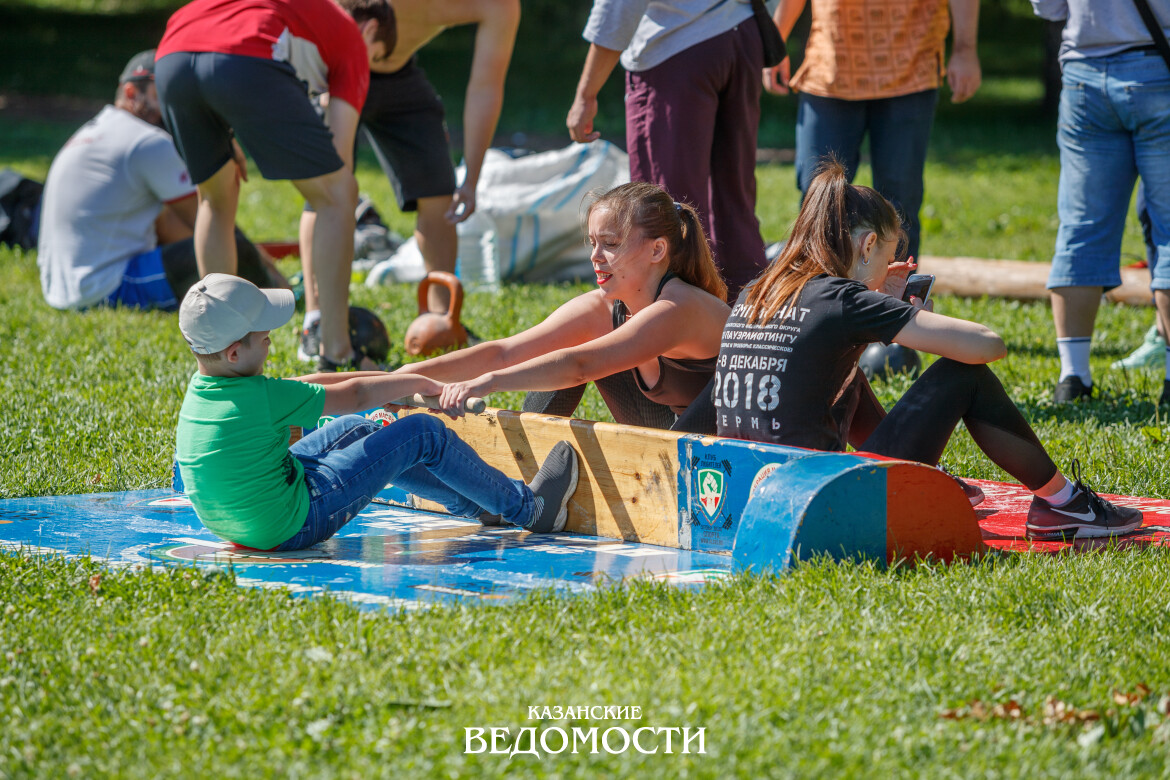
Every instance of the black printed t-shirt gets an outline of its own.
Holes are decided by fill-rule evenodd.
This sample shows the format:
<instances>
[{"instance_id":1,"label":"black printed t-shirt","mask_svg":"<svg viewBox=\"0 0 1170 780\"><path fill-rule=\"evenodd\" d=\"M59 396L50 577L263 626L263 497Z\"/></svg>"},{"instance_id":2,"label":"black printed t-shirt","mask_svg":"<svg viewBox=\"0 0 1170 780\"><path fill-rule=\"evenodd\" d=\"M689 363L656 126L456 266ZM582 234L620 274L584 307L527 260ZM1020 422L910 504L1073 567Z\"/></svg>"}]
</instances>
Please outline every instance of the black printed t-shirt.
<instances>
[{"instance_id":1,"label":"black printed t-shirt","mask_svg":"<svg viewBox=\"0 0 1170 780\"><path fill-rule=\"evenodd\" d=\"M724 329L716 371L714 399L718 434L723 436L831 451L844 451L849 424L857 403L857 386L851 382L862 352L870 342L890 343L915 314L913 306L883 293L871 291L858 281L820 274L808 281L795 305L784 307L768 322L748 325L749 308L745 303L750 288L741 292Z\"/></svg>"}]
</instances>

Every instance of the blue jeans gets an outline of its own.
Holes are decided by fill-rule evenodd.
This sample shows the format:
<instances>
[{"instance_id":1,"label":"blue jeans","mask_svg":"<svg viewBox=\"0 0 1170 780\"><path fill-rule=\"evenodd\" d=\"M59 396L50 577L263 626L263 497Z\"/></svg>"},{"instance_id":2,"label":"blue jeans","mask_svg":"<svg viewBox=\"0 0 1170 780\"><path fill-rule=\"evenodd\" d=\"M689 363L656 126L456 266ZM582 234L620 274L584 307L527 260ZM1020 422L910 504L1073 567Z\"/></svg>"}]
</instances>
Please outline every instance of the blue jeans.
<instances>
[{"instance_id":1,"label":"blue jeans","mask_svg":"<svg viewBox=\"0 0 1170 780\"><path fill-rule=\"evenodd\" d=\"M1085 286L1111 288L1121 284L1119 263L1122 235L1135 182L1141 176L1157 262L1152 264L1152 289L1170 289L1170 228L1170 70L1157 52L1130 51L1110 56L1068 62L1064 65L1057 134L1061 160L1058 205L1060 224L1048 287Z\"/></svg>"},{"instance_id":2,"label":"blue jeans","mask_svg":"<svg viewBox=\"0 0 1170 780\"><path fill-rule=\"evenodd\" d=\"M868 100L847 100L800 94L796 130L796 161L797 183L802 195L807 193L821 160L832 154L846 167L850 182L855 178L863 139L868 132L874 188L893 203L902 215L909 242L908 253L918 257L920 238L919 214L924 196L923 174L928 144L939 92L933 89L891 98Z\"/></svg>"},{"instance_id":3,"label":"blue jeans","mask_svg":"<svg viewBox=\"0 0 1170 780\"><path fill-rule=\"evenodd\" d=\"M425 414L414 414L386 425L357 415L347 415L334 420L293 444L289 451L303 464L310 497L310 508L303 528L274 550L293 550L305 548L330 538L364 508L378 492L391 482L415 495L442 504L452 515L472 518L486 512L499 515L506 521L520 526L530 521L534 506L532 491L521 481L509 478L483 461L467 444L438 420Z\"/></svg>"}]
</instances>

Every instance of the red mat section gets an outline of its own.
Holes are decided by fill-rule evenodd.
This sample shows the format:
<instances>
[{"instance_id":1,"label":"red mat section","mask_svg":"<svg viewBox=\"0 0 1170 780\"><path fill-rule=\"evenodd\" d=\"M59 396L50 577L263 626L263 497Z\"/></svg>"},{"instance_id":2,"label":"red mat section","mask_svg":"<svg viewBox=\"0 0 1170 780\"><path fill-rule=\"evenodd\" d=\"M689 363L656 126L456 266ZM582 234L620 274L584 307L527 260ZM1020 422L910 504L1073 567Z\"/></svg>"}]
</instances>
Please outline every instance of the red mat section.
<instances>
[{"instance_id":1,"label":"red mat section","mask_svg":"<svg viewBox=\"0 0 1170 780\"><path fill-rule=\"evenodd\" d=\"M985 543L991 547L1007 551L1056 552L1072 549L1077 550L1099 549L1112 545L1116 547L1139 546L1170 546L1170 500L1121 496L1102 493L1102 497L1116 504L1139 508L1143 511L1143 527L1135 532L1123 537L1076 540L1072 542L1028 541L1025 537L1025 525L1032 494L1020 485L978 480L968 480L984 489L987 499L975 509Z\"/></svg>"},{"instance_id":2,"label":"red mat section","mask_svg":"<svg viewBox=\"0 0 1170 780\"><path fill-rule=\"evenodd\" d=\"M299 256L300 252L299 242L295 241L285 241L281 242L263 242L259 244L273 259L280 259L289 256Z\"/></svg>"}]
</instances>

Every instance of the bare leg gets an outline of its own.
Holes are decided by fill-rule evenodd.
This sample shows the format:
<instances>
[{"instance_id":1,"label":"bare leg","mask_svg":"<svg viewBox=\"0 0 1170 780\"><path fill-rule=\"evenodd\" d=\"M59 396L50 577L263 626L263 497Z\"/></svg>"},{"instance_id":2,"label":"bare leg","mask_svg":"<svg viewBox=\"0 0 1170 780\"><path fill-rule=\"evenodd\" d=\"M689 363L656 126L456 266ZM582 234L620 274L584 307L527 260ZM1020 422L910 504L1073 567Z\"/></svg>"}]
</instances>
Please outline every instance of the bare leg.
<instances>
[{"instance_id":1,"label":"bare leg","mask_svg":"<svg viewBox=\"0 0 1170 780\"><path fill-rule=\"evenodd\" d=\"M305 311L308 313L319 309L318 297L312 262L312 246L316 216L316 212L302 211L299 228L299 240L304 292Z\"/></svg>"},{"instance_id":2,"label":"bare leg","mask_svg":"<svg viewBox=\"0 0 1170 780\"><path fill-rule=\"evenodd\" d=\"M194 232L194 242L197 262L201 277L214 272L235 274L238 266L235 238L235 220L240 188L238 166L234 160L230 160L209 179L197 185L199 201Z\"/></svg>"},{"instance_id":3,"label":"bare leg","mask_svg":"<svg viewBox=\"0 0 1170 780\"><path fill-rule=\"evenodd\" d=\"M457 231L455 226L446 220L445 214L452 201L452 196L436 196L418 199L418 208L415 235L427 271L439 271L454 272L458 249ZM428 309L434 312L446 312L449 307L449 293L446 287L439 285L432 285L428 292Z\"/></svg>"},{"instance_id":4,"label":"bare leg","mask_svg":"<svg viewBox=\"0 0 1170 780\"><path fill-rule=\"evenodd\" d=\"M165 204L164 205L155 221L155 231L158 245L161 246L188 239L193 237L193 228L175 212L174 208Z\"/></svg>"},{"instance_id":5,"label":"bare leg","mask_svg":"<svg viewBox=\"0 0 1170 780\"><path fill-rule=\"evenodd\" d=\"M1056 344L1060 367L1053 397L1055 403L1065 403L1092 397L1091 340L1102 291L1101 286L1069 286L1050 289L1053 316L1057 338Z\"/></svg>"},{"instance_id":6,"label":"bare leg","mask_svg":"<svg viewBox=\"0 0 1170 780\"><path fill-rule=\"evenodd\" d=\"M334 363L344 363L351 359L353 352L348 333L348 301L353 251L354 214L358 196L357 185L352 173L343 168L329 175L292 182L316 212L308 244L312 281L316 286L316 301L321 312L321 354ZM302 232L302 240L308 237Z\"/></svg>"},{"instance_id":7,"label":"bare leg","mask_svg":"<svg viewBox=\"0 0 1170 780\"><path fill-rule=\"evenodd\" d=\"M1057 338L1080 338L1092 336L1103 288L1099 287L1061 287L1050 290L1054 322Z\"/></svg>"}]
</instances>

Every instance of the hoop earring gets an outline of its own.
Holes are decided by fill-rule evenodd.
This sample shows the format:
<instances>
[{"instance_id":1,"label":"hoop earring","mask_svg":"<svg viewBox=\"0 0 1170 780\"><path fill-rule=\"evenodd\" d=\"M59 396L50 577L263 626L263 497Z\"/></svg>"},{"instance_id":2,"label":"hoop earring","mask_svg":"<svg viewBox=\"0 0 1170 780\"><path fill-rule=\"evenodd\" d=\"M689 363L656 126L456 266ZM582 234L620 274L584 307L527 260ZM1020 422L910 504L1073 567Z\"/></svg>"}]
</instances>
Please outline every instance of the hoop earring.
<instances>
[{"instance_id":1,"label":"hoop earring","mask_svg":"<svg viewBox=\"0 0 1170 780\"><path fill-rule=\"evenodd\" d=\"M870 261L868 255L863 254L861 257L861 261L862 265L868 265Z\"/></svg>"}]
</instances>

